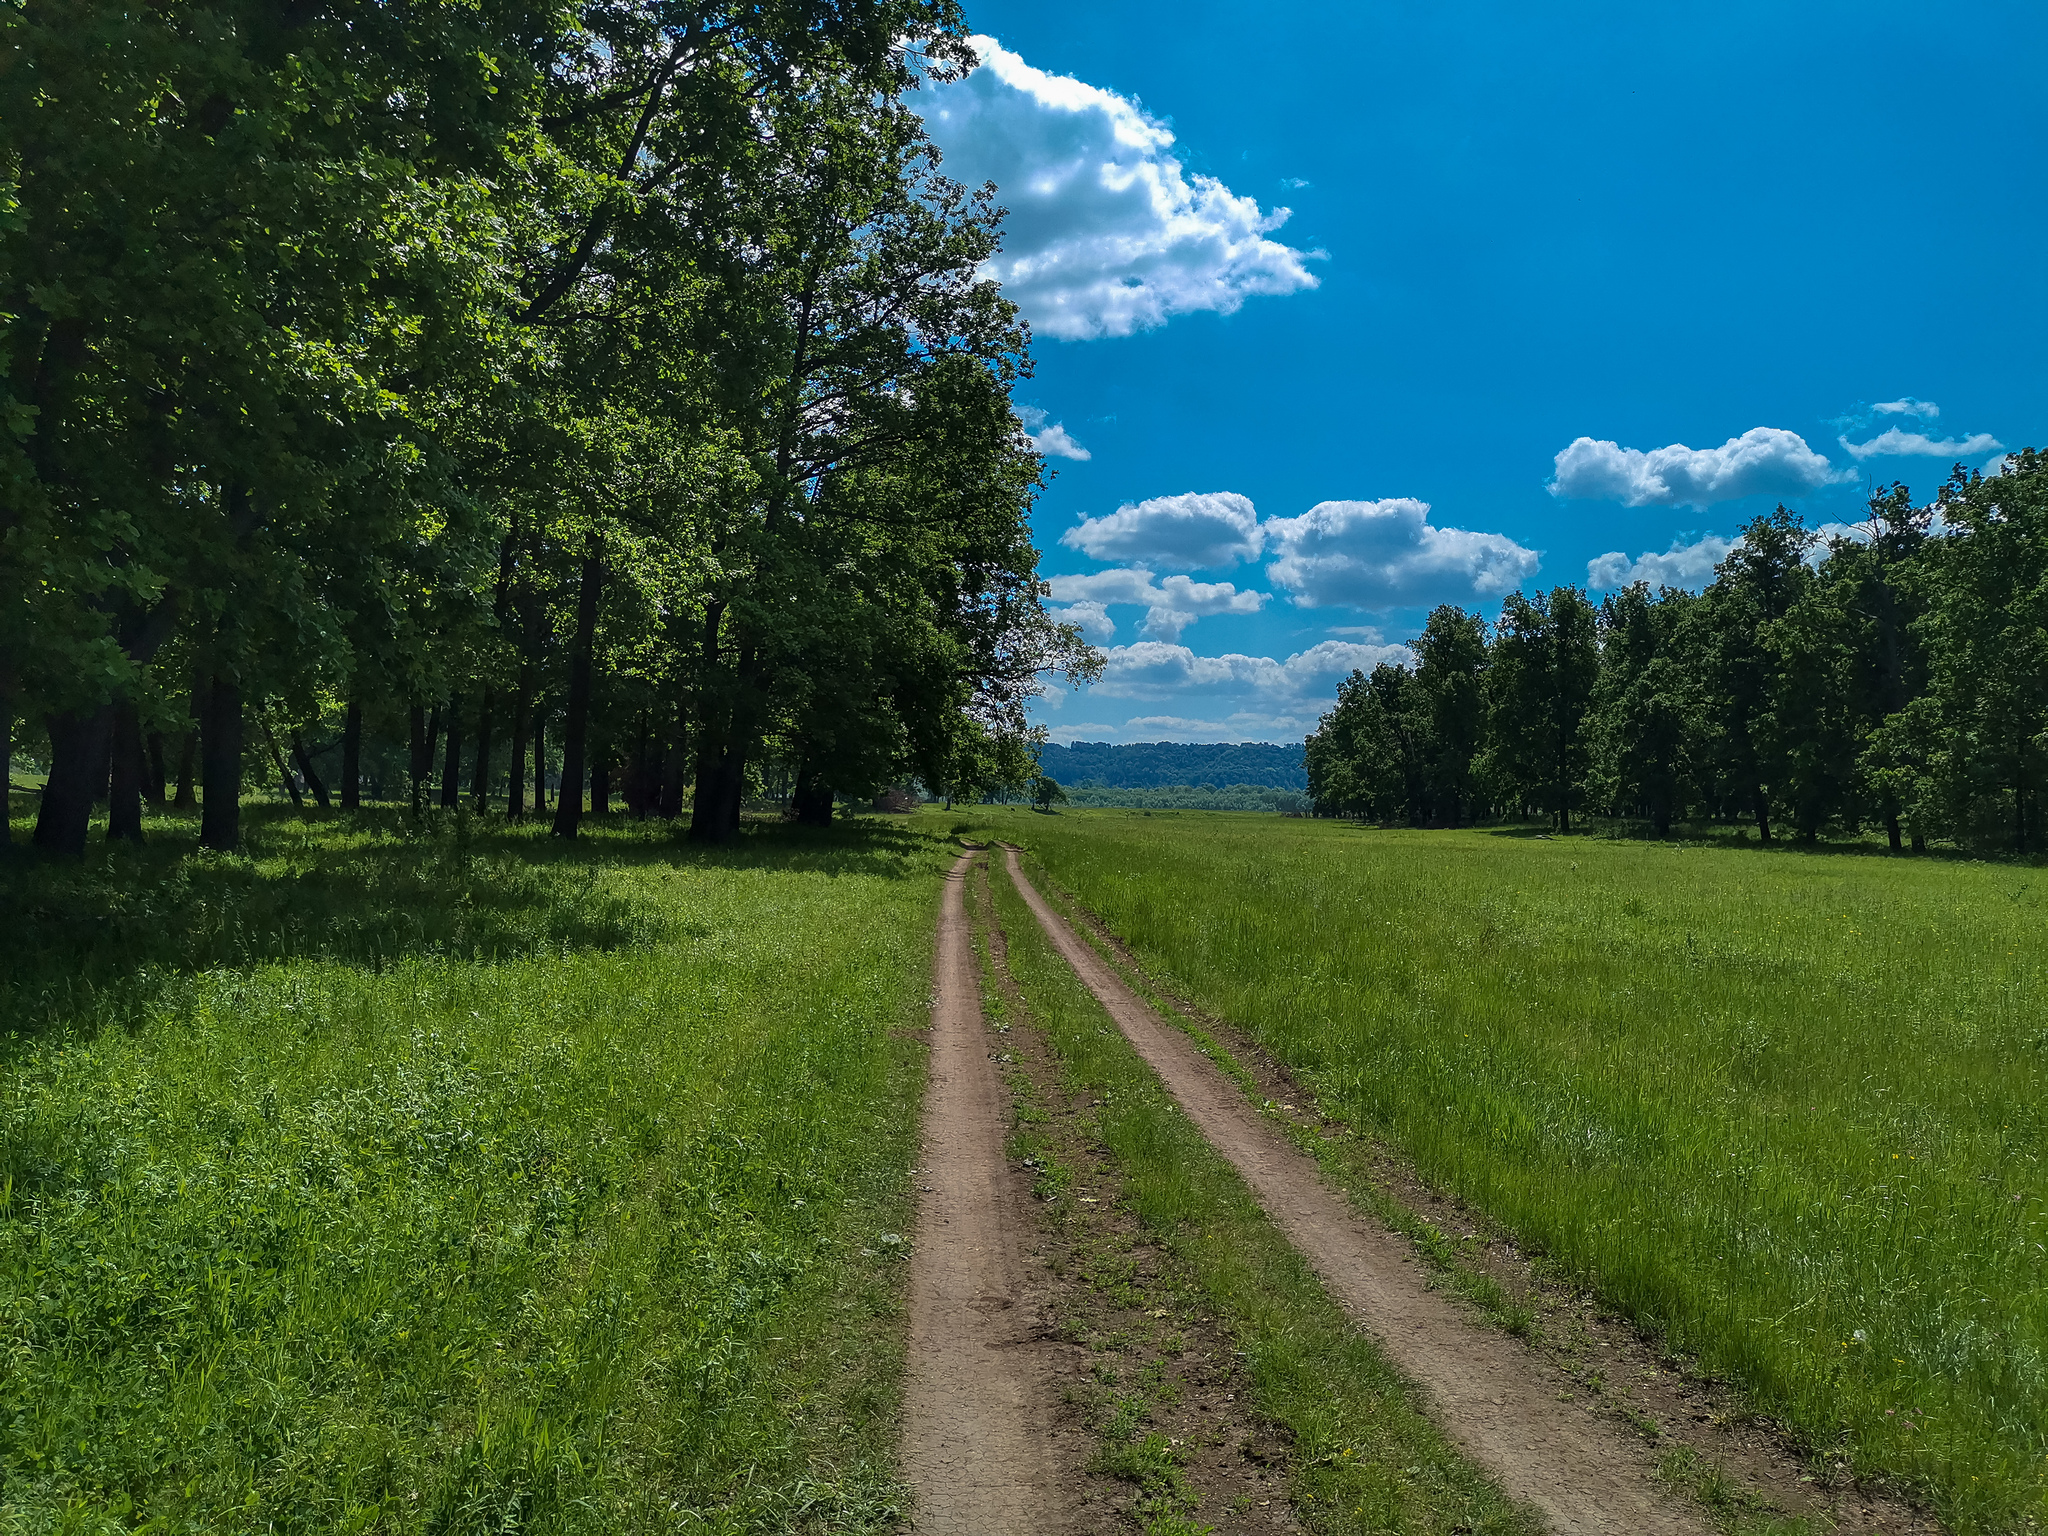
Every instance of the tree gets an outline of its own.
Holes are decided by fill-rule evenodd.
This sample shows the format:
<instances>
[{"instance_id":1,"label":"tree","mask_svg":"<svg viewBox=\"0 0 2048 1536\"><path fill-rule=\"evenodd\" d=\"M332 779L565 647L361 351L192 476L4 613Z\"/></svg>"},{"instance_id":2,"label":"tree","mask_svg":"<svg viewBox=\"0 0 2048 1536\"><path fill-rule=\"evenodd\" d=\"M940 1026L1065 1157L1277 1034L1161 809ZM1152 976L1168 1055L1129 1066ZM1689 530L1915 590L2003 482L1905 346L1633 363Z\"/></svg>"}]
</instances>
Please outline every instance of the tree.
<instances>
[{"instance_id":1,"label":"tree","mask_svg":"<svg viewBox=\"0 0 2048 1536\"><path fill-rule=\"evenodd\" d=\"M1932 725L1946 748L1925 758L1953 830L1973 842L2002 844L2018 853L2038 848L2043 837L2042 794L2048 783L2048 456L2030 449L2010 459L1997 477L1958 468L1937 499L1940 515L1954 530L1941 557L1931 607L1916 629L1925 636L1931 658L1929 696L1937 719L1916 721L1922 733Z\"/></svg>"},{"instance_id":2,"label":"tree","mask_svg":"<svg viewBox=\"0 0 2048 1536\"><path fill-rule=\"evenodd\" d=\"M1496 627L1487 673L1493 770L1524 803L1550 811L1560 832L1570 832L1572 808L1582 800L1588 765L1588 743L1583 729L1599 667L1597 613L1588 599L1575 587L1559 587L1532 599L1515 592L1507 599Z\"/></svg>"},{"instance_id":3,"label":"tree","mask_svg":"<svg viewBox=\"0 0 2048 1536\"><path fill-rule=\"evenodd\" d=\"M1696 672L1699 703L1696 710L1702 768L1715 803L1752 816L1762 842L1770 842L1774 795L1785 786L1788 741L1802 724L1789 705L1780 713L1782 653L1773 645L1773 629L1804 593L1812 575L1803 561L1812 539L1797 515L1781 506L1745 527L1741 540L1717 568L1716 578L1692 613L1686 643Z\"/></svg>"},{"instance_id":4,"label":"tree","mask_svg":"<svg viewBox=\"0 0 2048 1536\"><path fill-rule=\"evenodd\" d=\"M1688 594L1666 589L1653 599L1646 584L1638 583L1604 598L1599 608L1600 662L1586 725L1590 747L1589 793L1615 811L1629 810L1648 817L1659 836L1666 835L1685 804L1687 698L1684 673L1675 642L1693 600Z\"/></svg>"},{"instance_id":5,"label":"tree","mask_svg":"<svg viewBox=\"0 0 2048 1536\"><path fill-rule=\"evenodd\" d=\"M1473 818L1475 791L1473 767L1483 744L1486 720L1486 628L1480 616L1445 604L1434 610L1413 646L1418 658L1413 684L1427 728L1419 732L1423 782L1429 808L1423 817L1454 826Z\"/></svg>"},{"instance_id":6,"label":"tree","mask_svg":"<svg viewBox=\"0 0 2048 1536\"><path fill-rule=\"evenodd\" d=\"M1053 804L1068 804L1068 797L1065 790L1055 779L1041 773L1037 777L1032 788L1032 800L1040 812L1049 813Z\"/></svg>"}]
</instances>

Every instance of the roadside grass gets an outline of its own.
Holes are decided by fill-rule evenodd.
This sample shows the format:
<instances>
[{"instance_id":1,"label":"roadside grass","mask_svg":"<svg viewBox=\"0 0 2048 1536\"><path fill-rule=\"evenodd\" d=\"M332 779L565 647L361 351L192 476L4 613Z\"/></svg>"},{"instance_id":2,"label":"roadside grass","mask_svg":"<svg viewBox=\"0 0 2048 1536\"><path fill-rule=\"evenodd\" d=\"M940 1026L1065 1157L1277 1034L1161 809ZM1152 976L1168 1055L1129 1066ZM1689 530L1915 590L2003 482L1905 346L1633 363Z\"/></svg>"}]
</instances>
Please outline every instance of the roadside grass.
<instances>
[{"instance_id":1,"label":"roadside grass","mask_svg":"<svg viewBox=\"0 0 2048 1536\"><path fill-rule=\"evenodd\" d=\"M1170 986L1246 1030L1316 1091L1322 1110L1400 1148L1433 1185L1470 1203L1793 1427L1814 1451L1918 1491L1960 1532L2021 1530L2048 1516L2048 1113L2048 875L2031 867L1623 841L1374 830L1274 817L978 810L979 823L1028 846Z\"/></svg>"},{"instance_id":2,"label":"roadside grass","mask_svg":"<svg viewBox=\"0 0 2048 1536\"><path fill-rule=\"evenodd\" d=\"M0 1531L883 1531L905 1507L892 1460L901 1353L901 1262L917 1121L932 916L947 848L896 823L814 835L761 831L731 851L699 852L645 825L597 825L577 844L454 816L413 837L395 814L311 820L257 810L242 856L196 856L181 818L154 818L150 847L94 848L83 865L47 864L18 849L0 864Z\"/></svg>"},{"instance_id":3,"label":"roadside grass","mask_svg":"<svg viewBox=\"0 0 2048 1536\"><path fill-rule=\"evenodd\" d=\"M1178 1111L1168 1093L1044 936L1007 876L990 873L997 914L1006 935L1008 969L1074 1085L1100 1100L1100 1140L1116 1160L1136 1213L1155 1238L1203 1287L1222 1324L1234 1334L1259 1412L1281 1427L1291 1446L1294 1510L1306 1529L1326 1533L1524 1533L1537 1528L1447 1442L1416 1405L1409 1389L1329 1298L1305 1262L1267 1220L1239 1178ZM1136 1418L1104 1427L1104 1464L1168 1486L1164 1469L1139 1462L1162 1452Z\"/></svg>"}]
</instances>

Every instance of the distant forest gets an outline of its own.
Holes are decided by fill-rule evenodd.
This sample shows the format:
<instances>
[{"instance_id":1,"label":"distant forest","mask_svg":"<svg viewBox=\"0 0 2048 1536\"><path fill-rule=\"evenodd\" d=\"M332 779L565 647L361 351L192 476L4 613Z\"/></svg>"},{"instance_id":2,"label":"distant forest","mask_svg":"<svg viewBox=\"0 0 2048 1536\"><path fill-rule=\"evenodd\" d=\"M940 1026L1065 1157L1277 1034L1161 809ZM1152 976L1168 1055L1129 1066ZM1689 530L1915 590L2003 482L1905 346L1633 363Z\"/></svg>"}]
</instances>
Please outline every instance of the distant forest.
<instances>
[{"instance_id":1,"label":"distant forest","mask_svg":"<svg viewBox=\"0 0 2048 1536\"><path fill-rule=\"evenodd\" d=\"M1104 742L1078 742L1067 746L1046 745L1040 754L1040 770L1066 787L1163 788L1178 786L1243 787L1256 786L1300 792L1309 787L1302 743L1189 744L1168 742L1116 745Z\"/></svg>"},{"instance_id":2,"label":"distant forest","mask_svg":"<svg viewBox=\"0 0 2048 1536\"><path fill-rule=\"evenodd\" d=\"M1562 831L1587 814L1643 819L1661 833L1681 821L1752 825L1761 841L1883 828L1893 850L1938 839L1985 850L2040 851L2048 773L2048 457L2028 449L1991 477L1958 469L1933 503L1916 506L1902 484L1873 496L1863 536L1823 541L1783 507L1752 522L1701 594L1636 585L1595 602L1575 586L1508 598L1496 623L1451 606L1437 608L1413 646L1418 663L1353 673L1305 746L1309 789L1317 812L1426 826L1545 817Z\"/></svg>"}]
</instances>

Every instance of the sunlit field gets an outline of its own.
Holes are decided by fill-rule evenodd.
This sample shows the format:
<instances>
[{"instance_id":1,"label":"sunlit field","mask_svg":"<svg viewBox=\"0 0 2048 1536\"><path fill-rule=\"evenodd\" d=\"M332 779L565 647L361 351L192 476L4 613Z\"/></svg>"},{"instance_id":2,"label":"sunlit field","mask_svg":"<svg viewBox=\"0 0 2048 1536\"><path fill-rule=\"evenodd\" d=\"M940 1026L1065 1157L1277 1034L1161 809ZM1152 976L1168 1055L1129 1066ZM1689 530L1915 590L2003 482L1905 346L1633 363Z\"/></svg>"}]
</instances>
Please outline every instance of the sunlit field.
<instances>
[{"instance_id":1,"label":"sunlit field","mask_svg":"<svg viewBox=\"0 0 2048 1536\"><path fill-rule=\"evenodd\" d=\"M1481 832L1404 832L1246 814L981 811L989 830L1029 846L1052 878L1105 918L1158 975L1252 1034L1313 1084L1325 1107L1403 1149L1429 1179L1465 1198L1791 1423L1806 1442L1918 1487L1959 1530L1999 1530L2048 1515L2048 1179L2041 1162L2048 1135L2048 872L2035 867Z\"/></svg>"},{"instance_id":2,"label":"sunlit field","mask_svg":"<svg viewBox=\"0 0 2048 1536\"><path fill-rule=\"evenodd\" d=\"M158 818L146 849L92 847L85 867L41 865L18 849L0 869L0 1531L171 1529L198 1531L887 1530L902 1502L890 1463L898 1376L900 1260L922 1053L890 1033L921 1022L942 847L897 828L750 839L741 850L704 855L652 831L606 828L568 848L536 832L405 836L253 812L246 858L189 857L191 826Z\"/></svg>"}]
</instances>

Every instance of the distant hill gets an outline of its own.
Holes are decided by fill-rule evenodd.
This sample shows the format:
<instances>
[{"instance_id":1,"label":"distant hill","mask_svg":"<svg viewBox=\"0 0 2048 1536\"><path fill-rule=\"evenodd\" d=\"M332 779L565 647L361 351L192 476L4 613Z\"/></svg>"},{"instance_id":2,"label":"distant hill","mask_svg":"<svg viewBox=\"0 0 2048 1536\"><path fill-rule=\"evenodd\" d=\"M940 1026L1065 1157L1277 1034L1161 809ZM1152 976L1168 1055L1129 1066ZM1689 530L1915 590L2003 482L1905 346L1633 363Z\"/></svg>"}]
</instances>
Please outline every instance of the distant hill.
<instances>
[{"instance_id":1,"label":"distant hill","mask_svg":"<svg viewBox=\"0 0 2048 1536\"><path fill-rule=\"evenodd\" d=\"M1064 746L1047 744L1040 757L1042 771L1063 785L1078 785L1092 781L1114 788L1147 788L1185 785L1258 785L1298 791L1306 789L1303 743L1216 744L1154 743L1117 745L1105 742L1079 742Z\"/></svg>"}]
</instances>

